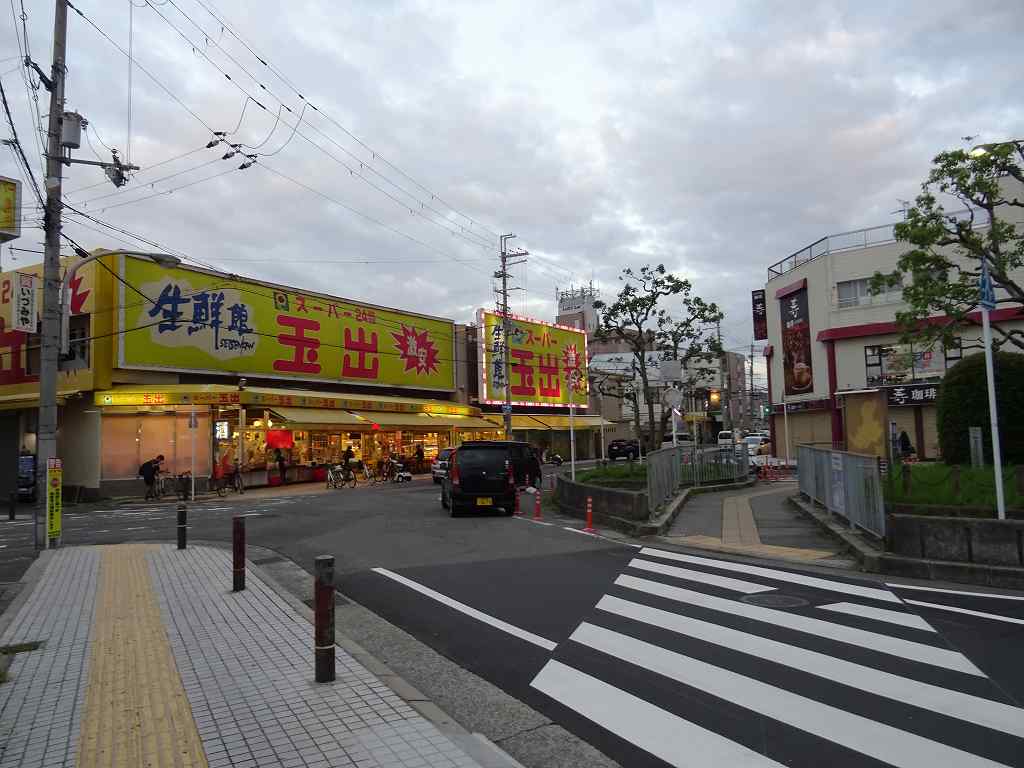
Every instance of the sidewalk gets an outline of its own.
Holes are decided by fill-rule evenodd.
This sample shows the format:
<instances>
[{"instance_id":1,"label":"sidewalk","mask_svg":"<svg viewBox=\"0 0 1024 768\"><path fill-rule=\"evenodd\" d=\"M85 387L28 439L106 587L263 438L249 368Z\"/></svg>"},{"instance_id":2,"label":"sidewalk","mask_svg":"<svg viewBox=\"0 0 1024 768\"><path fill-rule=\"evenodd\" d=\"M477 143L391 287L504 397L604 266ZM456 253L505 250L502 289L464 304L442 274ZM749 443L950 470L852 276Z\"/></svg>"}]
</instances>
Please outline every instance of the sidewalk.
<instances>
[{"instance_id":1,"label":"sidewalk","mask_svg":"<svg viewBox=\"0 0 1024 768\"><path fill-rule=\"evenodd\" d=\"M479 768L480 764L341 648L336 648L337 680L327 685L313 682L313 628L249 568L246 591L231 593L231 554L216 548L193 546L182 552L170 545L127 544L114 546L67 548L43 556L43 573L0 640L2 646L41 642L39 649L17 652L0 687L0 768L49 768L53 766L168 766L222 768L358 766L362 768Z\"/></svg>"},{"instance_id":2,"label":"sidewalk","mask_svg":"<svg viewBox=\"0 0 1024 768\"><path fill-rule=\"evenodd\" d=\"M849 566L855 562L844 554L843 547L822 531L815 523L790 506L787 499L794 494L795 483L779 482L766 487L761 485L745 490L698 494L688 500L667 534L659 538L668 543L762 557L825 564Z\"/></svg>"}]
</instances>

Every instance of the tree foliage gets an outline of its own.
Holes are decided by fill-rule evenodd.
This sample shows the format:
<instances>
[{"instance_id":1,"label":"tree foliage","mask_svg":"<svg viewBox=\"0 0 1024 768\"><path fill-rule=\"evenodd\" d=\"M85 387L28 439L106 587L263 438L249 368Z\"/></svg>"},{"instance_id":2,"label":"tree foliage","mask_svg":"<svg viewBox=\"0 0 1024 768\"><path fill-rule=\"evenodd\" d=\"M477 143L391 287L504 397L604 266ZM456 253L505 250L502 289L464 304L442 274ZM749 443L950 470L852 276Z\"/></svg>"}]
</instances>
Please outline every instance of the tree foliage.
<instances>
[{"instance_id":1,"label":"tree foliage","mask_svg":"<svg viewBox=\"0 0 1024 768\"><path fill-rule=\"evenodd\" d=\"M638 377L644 395L649 433L655 446L660 444L662 423L656 422L650 382L653 365L657 367L657 360L650 360L647 353L666 348L664 355L686 362L718 350L706 340L706 326L720 320L722 316L716 305L693 295L691 283L672 274L660 263L654 267L645 264L638 270L626 267L619 278L623 284L619 293L610 304L600 301L594 303L602 317L596 333L599 340L615 339L624 342L629 350L627 357L630 378L608 376L598 387L605 395L614 393L601 388L605 385L619 396L636 400L636 393L631 380ZM639 409L634 407L634 423L638 436L641 432ZM672 312L664 305L669 299L673 302Z\"/></svg>"},{"instance_id":2,"label":"tree foliage","mask_svg":"<svg viewBox=\"0 0 1024 768\"><path fill-rule=\"evenodd\" d=\"M905 221L895 225L895 239L911 246L900 258L897 269L889 274L877 273L872 280L872 293L879 293L902 284L907 310L896 313L904 341L928 345L937 342L952 343L958 329L976 322L967 315L977 308L982 264L987 263L1000 305L1024 304L1024 291L1018 272L1024 263L1024 229L1007 220L1008 214L1024 209L1024 140L986 146L984 151L949 150L935 157L931 171ZM1024 351L1024 331L993 324L995 347L1008 344ZM954 196L969 213L960 216L948 214L936 197L936 192ZM948 320L938 323L925 321L932 316L946 316Z\"/></svg>"},{"instance_id":3,"label":"tree foliage","mask_svg":"<svg viewBox=\"0 0 1024 768\"><path fill-rule=\"evenodd\" d=\"M973 354L965 358L948 370L941 385L937 401L937 422L942 458L948 464L965 464L970 462L969 427L981 427L986 461L992 462L992 451L988 401L986 394L987 381L984 354ZM994 365L997 412L1000 428L1000 443L1004 465L1024 463L1024 355L1004 352L994 354Z\"/></svg>"}]
</instances>

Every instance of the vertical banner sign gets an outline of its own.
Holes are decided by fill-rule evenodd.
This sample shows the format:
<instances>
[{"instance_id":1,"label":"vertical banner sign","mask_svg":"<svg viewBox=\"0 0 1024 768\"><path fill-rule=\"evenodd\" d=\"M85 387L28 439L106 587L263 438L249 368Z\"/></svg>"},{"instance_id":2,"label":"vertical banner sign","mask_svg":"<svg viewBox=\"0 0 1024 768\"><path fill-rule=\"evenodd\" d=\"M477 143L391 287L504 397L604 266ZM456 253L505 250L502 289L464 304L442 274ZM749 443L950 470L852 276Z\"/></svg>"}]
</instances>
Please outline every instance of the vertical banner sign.
<instances>
[{"instance_id":1,"label":"vertical banner sign","mask_svg":"<svg viewBox=\"0 0 1024 768\"><path fill-rule=\"evenodd\" d=\"M752 291L752 309L754 340L764 340L768 339L766 309L766 293L764 289Z\"/></svg>"},{"instance_id":2,"label":"vertical banner sign","mask_svg":"<svg viewBox=\"0 0 1024 768\"><path fill-rule=\"evenodd\" d=\"M47 484L46 507L47 537L51 540L60 539L62 530L62 460L58 458L49 458L47 464Z\"/></svg>"},{"instance_id":3,"label":"vertical banner sign","mask_svg":"<svg viewBox=\"0 0 1024 768\"><path fill-rule=\"evenodd\" d=\"M805 286L780 298L780 310L782 329L783 362L785 389L785 394L790 395L804 394L813 391L813 378L807 288Z\"/></svg>"},{"instance_id":4,"label":"vertical banner sign","mask_svg":"<svg viewBox=\"0 0 1024 768\"><path fill-rule=\"evenodd\" d=\"M12 315L12 330L28 333L35 333L37 329L36 277L30 274L16 273L15 286L15 302Z\"/></svg>"}]
</instances>

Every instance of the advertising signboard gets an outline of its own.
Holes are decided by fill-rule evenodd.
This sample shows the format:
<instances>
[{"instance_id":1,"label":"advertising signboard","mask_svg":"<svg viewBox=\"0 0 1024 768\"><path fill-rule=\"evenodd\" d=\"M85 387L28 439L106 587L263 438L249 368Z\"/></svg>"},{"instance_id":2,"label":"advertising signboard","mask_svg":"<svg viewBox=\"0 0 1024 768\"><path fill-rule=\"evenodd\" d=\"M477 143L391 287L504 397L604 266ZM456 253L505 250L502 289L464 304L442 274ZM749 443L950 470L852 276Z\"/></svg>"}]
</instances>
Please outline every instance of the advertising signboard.
<instances>
[{"instance_id":1,"label":"advertising signboard","mask_svg":"<svg viewBox=\"0 0 1024 768\"><path fill-rule=\"evenodd\" d=\"M586 336L582 330L510 315L509 347L511 394L512 405L552 407L568 406L587 407L589 386L587 374ZM504 332L502 318L498 313L481 309L477 312L480 343L480 403L505 404Z\"/></svg>"},{"instance_id":2,"label":"advertising signboard","mask_svg":"<svg viewBox=\"0 0 1024 768\"><path fill-rule=\"evenodd\" d=\"M56 540L61 537L62 527L62 460L58 458L50 458L47 462L47 472L46 515L47 537L51 540Z\"/></svg>"},{"instance_id":3,"label":"advertising signboard","mask_svg":"<svg viewBox=\"0 0 1024 768\"><path fill-rule=\"evenodd\" d=\"M153 301L142 301L120 285L119 368L248 374L265 377L442 391L454 390L454 326L451 321L354 302L350 300L277 287L211 271L181 268L165 269L148 260L120 256L119 269L122 279Z\"/></svg>"},{"instance_id":4,"label":"advertising signboard","mask_svg":"<svg viewBox=\"0 0 1024 768\"><path fill-rule=\"evenodd\" d=\"M783 365L785 389L787 395L803 394L813 391L813 376L807 290L806 285L780 298L780 312L782 327Z\"/></svg>"},{"instance_id":5,"label":"advertising signboard","mask_svg":"<svg viewBox=\"0 0 1024 768\"><path fill-rule=\"evenodd\" d=\"M752 291L752 313L754 336L754 340L766 340L768 336L766 309L766 291L763 289Z\"/></svg>"},{"instance_id":6,"label":"advertising signboard","mask_svg":"<svg viewBox=\"0 0 1024 768\"><path fill-rule=\"evenodd\" d=\"M16 179L5 177L0 177L0 242L6 242L20 237L21 211L21 182Z\"/></svg>"},{"instance_id":7,"label":"advertising signboard","mask_svg":"<svg viewBox=\"0 0 1024 768\"><path fill-rule=\"evenodd\" d=\"M26 333L35 333L37 329L37 310L36 277L30 274L16 273L14 283L15 287L14 302L12 312L12 329Z\"/></svg>"}]
</instances>

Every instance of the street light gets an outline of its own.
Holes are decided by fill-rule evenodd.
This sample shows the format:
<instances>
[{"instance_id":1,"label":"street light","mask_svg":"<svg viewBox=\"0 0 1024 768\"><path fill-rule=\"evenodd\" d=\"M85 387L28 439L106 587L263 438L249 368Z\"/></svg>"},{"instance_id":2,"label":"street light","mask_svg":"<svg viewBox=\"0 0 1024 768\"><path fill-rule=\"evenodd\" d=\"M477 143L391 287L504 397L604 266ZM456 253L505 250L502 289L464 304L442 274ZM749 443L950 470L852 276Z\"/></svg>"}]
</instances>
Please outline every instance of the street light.
<instances>
[{"instance_id":1,"label":"street light","mask_svg":"<svg viewBox=\"0 0 1024 768\"><path fill-rule=\"evenodd\" d=\"M1024 142L1024 138L1017 138L1004 141L987 143L974 146L969 152L970 156L975 158L982 157L990 153L992 147L1007 145L1011 144L1015 145Z\"/></svg>"},{"instance_id":2,"label":"street light","mask_svg":"<svg viewBox=\"0 0 1024 768\"><path fill-rule=\"evenodd\" d=\"M182 262L179 257L169 254L153 252L131 251L110 251L101 249L72 264L66 272L62 282L61 299L61 332L60 345L61 355L66 356L69 352L70 345L69 334L70 312L70 285L79 269L87 264L112 253L143 257L151 260L159 266L168 269L178 266Z\"/></svg>"}]
</instances>

